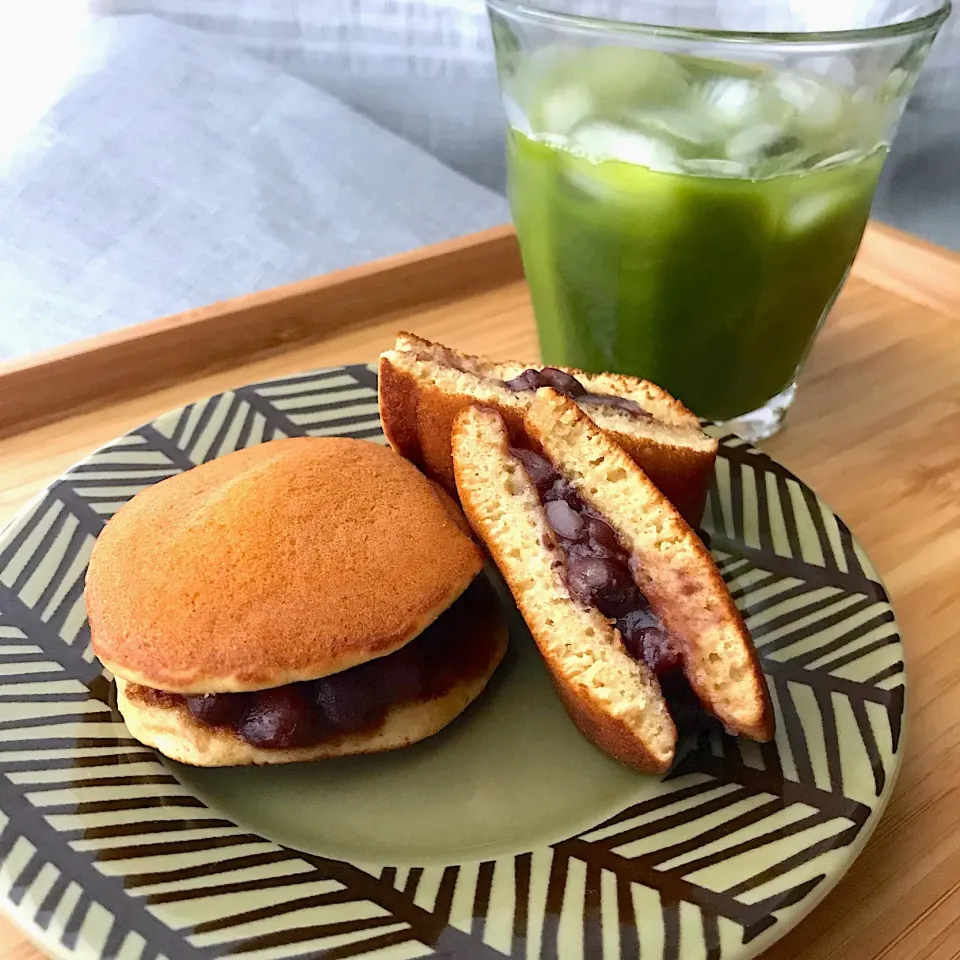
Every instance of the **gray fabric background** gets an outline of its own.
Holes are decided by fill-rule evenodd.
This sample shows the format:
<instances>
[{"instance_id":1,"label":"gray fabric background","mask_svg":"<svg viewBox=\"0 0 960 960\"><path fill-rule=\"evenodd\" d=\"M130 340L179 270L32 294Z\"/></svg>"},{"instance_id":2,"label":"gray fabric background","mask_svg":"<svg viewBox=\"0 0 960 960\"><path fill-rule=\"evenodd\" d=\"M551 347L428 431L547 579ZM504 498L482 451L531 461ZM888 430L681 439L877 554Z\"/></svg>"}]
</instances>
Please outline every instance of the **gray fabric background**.
<instances>
[{"instance_id":1,"label":"gray fabric background","mask_svg":"<svg viewBox=\"0 0 960 960\"><path fill-rule=\"evenodd\" d=\"M0 158L0 358L11 357L119 326L425 244L505 221L502 119L497 97L489 29L482 0L94 0L92 21L70 42L83 50L75 69L44 113ZM901 128L874 207L880 219L960 249L960 30L955 16L938 41ZM18 76L29 89L29 59Z\"/></svg>"},{"instance_id":2,"label":"gray fabric background","mask_svg":"<svg viewBox=\"0 0 960 960\"><path fill-rule=\"evenodd\" d=\"M492 46L484 0L166 0L99 0L99 9L113 13L148 11L201 31L230 38L252 54L303 77L478 182L502 192L504 182L503 123L497 98ZM878 190L874 213L879 219L952 248L960 249L960 14L954 13L942 28L914 92ZM872 0L794 0L793 8L833 6L838 22L843 22L843 9L872 4ZM672 0L679 19L683 10L713 5L707 0ZM609 0L568 0L566 6L588 11ZM764 0L741 0L744 10L761 10Z\"/></svg>"},{"instance_id":3,"label":"gray fabric background","mask_svg":"<svg viewBox=\"0 0 960 960\"><path fill-rule=\"evenodd\" d=\"M0 356L14 356L151 317L373 259L503 222L510 216L505 200L345 107L334 97L212 38L149 16L102 20L93 25L85 70L7 161L0 177Z\"/></svg>"}]
</instances>

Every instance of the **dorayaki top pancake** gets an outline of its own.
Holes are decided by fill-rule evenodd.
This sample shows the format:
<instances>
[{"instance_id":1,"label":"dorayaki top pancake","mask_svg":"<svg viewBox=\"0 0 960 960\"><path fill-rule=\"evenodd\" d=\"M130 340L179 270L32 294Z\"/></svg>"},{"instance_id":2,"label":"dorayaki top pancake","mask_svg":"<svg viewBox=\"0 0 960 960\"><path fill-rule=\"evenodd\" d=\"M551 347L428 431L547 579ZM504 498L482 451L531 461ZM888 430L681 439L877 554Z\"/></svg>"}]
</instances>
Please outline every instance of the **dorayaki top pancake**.
<instances>
[{"instance_id":1,"label":"dorayaki top pancake","mask_svg":"<svg viewBox=\"0 0 960 960\"><path fill-rule=\"evenodd\" d=\"M461 594L482 568L482 553L465 532L452 502L409 463L383 446L345 438L300 438L275 441L227 455L145 489L124 506L104 528L94 548L87 575L86 599L94 651L110 671L137 684L182 693L240 692L318 678L395 651L415 637Z\"/></svg>"}]
</instances>

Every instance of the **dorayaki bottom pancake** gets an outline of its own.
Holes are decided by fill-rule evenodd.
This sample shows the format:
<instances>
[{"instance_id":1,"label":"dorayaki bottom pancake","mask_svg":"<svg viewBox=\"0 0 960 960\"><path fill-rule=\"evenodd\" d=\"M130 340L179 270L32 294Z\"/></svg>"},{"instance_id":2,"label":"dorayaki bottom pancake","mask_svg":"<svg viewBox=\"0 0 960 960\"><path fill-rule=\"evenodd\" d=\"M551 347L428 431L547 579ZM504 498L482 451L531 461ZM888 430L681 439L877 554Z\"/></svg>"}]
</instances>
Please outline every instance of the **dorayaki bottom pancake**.
<instances>
[{"instance_id":1,"label":"dorayaki bottom pancake","mask_svg":"<svg viewBox=\"0 0 960 960\"><path fill-rule=\"evenodd\" d=\"M405 747L440 731L478 697L505 654L508 634L493 590L486 578L480 575L464 594L419 637L394 653L331 676L256 692L186 696L157 690L117 678L119 709L132 735L172 759L199 767L286 763L385 751Z\"/></svg>"}]
</instances>

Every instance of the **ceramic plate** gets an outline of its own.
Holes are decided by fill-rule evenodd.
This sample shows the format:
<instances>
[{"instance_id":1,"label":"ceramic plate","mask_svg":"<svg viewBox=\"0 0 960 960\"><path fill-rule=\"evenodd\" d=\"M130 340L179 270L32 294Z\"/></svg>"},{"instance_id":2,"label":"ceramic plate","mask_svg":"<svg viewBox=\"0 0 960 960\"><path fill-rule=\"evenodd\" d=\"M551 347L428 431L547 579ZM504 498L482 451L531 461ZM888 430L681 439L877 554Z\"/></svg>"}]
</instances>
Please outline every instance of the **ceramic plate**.
<instances>
[{"instance_id":1,"label":"ceramic plate","mask_svg":"<svg viewBox=\"0 0 960 960\"><path fill-rule=\"evenodd\" d=\"M838 881L870 834L892 789L901 754L905 685L902 644L883 586L847 527L790 472L736 438L724 438L704 525L718 564L757 642L777 712L777 743L763 747L710 734L685 744L675 768L663 781L630 773L597 752L577 733L557 703L532 643L513 610L511 653L483 697L442 734L395 754L272 769L194 770L169 763L131 738L111 706L111 683L91 653L83 603L83 576L94 539L106 520L142 487L238 448L289 435L349 435L381 443L373 368L350 366L245 387L174 411L112 442L64 475L2 534L0 550L0 902L50 954L86 958L197 960L230 955L256 960L309 955L331 958L524 957L748 960L784 934Z\"/></svg>"}]
</instances>

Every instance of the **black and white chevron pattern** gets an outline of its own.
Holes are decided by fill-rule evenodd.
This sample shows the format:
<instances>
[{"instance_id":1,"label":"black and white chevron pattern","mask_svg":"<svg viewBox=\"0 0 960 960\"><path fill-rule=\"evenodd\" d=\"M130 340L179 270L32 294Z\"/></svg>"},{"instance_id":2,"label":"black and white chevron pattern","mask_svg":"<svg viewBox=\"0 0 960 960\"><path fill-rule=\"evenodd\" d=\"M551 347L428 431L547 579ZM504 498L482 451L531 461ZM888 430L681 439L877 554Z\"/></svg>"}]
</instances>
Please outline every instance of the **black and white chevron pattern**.
<instances>
[{"instance_id":1,"label":"black and white chevron pattern","mask_svg":"<svg viewBox=\"0 0 960 960\"><path fill-rule=\"evenodd\" d=\"M91 654L83 604L83 578L93 541L108 518L143 487L232 450L284 436L345 434L381 442L374 367L352 366L244 387L174 411L98 450L59 481L0 536L0 899L36 938L61 955L146 960L238 956L267 959L300 956L336 958L499 957L656 958L666 960L745 960L763 949L841 875L851 851L864 841L889 795L901 748L905 682L902 646L884 589L845 525L787 470L735 438L725 438L703 531L758 646L778 714L776 745L740 744L711 729L683 744L679 761L655 793L578 835L485 862L363 866L302 853L245 831L192 794L152 753L130 737L113 708L111 684Z\"/></svg>"}]
</instances>

